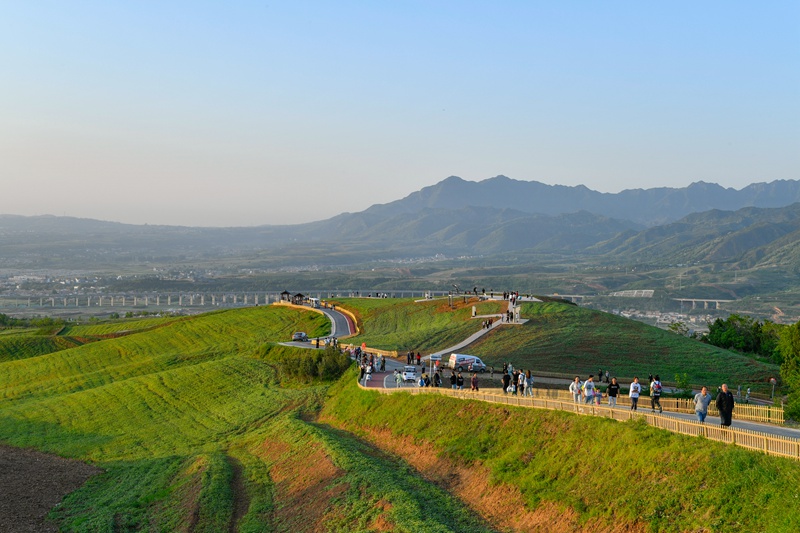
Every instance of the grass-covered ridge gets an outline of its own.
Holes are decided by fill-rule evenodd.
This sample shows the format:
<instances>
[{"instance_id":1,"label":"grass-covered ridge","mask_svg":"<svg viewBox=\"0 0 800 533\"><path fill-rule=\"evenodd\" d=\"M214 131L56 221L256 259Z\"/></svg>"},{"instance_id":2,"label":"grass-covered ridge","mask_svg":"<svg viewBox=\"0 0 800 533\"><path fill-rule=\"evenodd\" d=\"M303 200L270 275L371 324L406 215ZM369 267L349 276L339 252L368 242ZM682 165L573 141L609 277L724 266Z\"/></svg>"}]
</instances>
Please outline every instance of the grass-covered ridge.
<instances>
[{"instance_id":1,"label":"grass-covered ridge","mask_svg":"<svg viewBox=\"0 0 800 533\"><path fill-rule=\"evenodd\" d=\"M351 380L337 384L321 414L321 420L376 440L387 430L397 440L411 438L416 446L455 463L485 470L492 484L510 486L520 491L529 510L559 508L564 515L576 515L576 526L590 523L601 530L623 531L627 525L637 524L652 532L695 531L794 531L800 524L800 501L797 497L796 479L800 479L800 463L749 452L736 447L661 431L638 422L619 422L568 413L519 408L460 400L436 395L381 394L362 390Z\"/></svg>"},{"instance_id":2,"label":"grass-covered ridge","mask_svg":"<svg viewBox=\"0 0 800 533\"><path fill-rule=\"evenodd\" d=\"M496 366L510 360L518 367L550 372L581 375L596 374L598 368L611 369L612 375L630 378L635 375L646 377L649 373L658 374L666 381L672 381L676 373L687 373L691 383L715 386L723 382L766 388L768 378L780 375L777 365L765 363L648 325L611 314L560 303L523 303L521 316L529 321L523 325L503 327L481 338L468 349Z\"/></svg>"},{"instance_id":3,"label":"grass-covered ridge","mask_svg":"<svg viewBox=\"0 0 800 533\"><path fill-rule=\"evenodd\" d=\"M284 307L266 307L210 313L58 353L0 364L0 370L12 368L16 383L6 376L0 408L0 441L94 462L106 471L66 498L51 515L62 531L340 531L345 532L384 529L413 532L488 530L462 502L419 476L412 468L351 435L308 421L324 402L326 385L280 387L271 358L301 359L322 353L274 345L299 329L324 336L330 324L319 313ZM432 498L439 504L432 514L427 507Z\"/></svg>"},{"instance_id":4,"label":"grass-covered ridge","mask_svg":"<svg viewBox=\"0 0 800 533\"><path fill-rule=\"evenodd\" d=\"M353 312L357 318L363 333L347 341L357 344L364 343L373 348L404 351L411 350L427 353L434 352L462 341L481 328L481 319L471 319L472 306L476 306L477 315L499 314L507 309L507 303L498 301L478 302L475 297L464 303L463 297L454 297L452 309L447 299L416 302L412 299L372 298L350 298L334 300L336 304Z\"/></svg>"},{"instance_id":5,"label":"grass-covered ridge","mask_svg":"<svg viewBox=\"0 0 800 533\"><path fill-rule=\"evenodd\" d=\"M323 335L330 331L330 324L324 316L277 306L248 308L238 311L221 311L198 316L191 320L180 320L159 328L125 336L96 342L29 360L8 362L0 366L0 407L3 400L78 391L103 385L116 381L180 366L240 354L250 355L264 342L288 340L295 329L302 329Z\"/></svg>"}]
</instances>

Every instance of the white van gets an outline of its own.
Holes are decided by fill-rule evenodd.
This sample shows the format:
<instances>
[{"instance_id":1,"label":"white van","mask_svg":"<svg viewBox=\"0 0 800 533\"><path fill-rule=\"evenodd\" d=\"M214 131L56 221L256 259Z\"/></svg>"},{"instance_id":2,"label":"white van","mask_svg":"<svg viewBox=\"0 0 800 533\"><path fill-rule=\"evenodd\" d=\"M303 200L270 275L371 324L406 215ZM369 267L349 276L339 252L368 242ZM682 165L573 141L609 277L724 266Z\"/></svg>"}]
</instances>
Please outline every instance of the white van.
<instances>
[{"instance_id":1,"label":"white van","mask_svg":"<svg viewBox=\"0 0 800 533\"><path fill-rule=\"evenodd\" d=\"M308 298L308 302L310 307L315 308L320 308L320 300L317 298Z\"/></svg>"},{"instance_id":2,"label":"white van","mask_svg":"<svg viewBox=\"0 0 800 533\"><path fill-rule=\"evenodd\" d=\"M460 372L464 371L485 372L487 367L483 361L479 357L465 354L460 354L452 353L449 359L449 367L454 370Z\"/></svg>"}]
</instances>

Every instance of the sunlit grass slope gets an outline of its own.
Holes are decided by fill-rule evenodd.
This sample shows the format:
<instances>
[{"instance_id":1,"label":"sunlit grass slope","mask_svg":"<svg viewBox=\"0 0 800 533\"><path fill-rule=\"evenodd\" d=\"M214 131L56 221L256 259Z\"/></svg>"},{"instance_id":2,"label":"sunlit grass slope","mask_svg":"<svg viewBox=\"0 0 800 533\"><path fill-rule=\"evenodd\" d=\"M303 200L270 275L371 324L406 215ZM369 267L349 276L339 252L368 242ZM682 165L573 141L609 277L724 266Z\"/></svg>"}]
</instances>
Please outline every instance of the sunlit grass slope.
<instances>
[{"instance_id":1,"label":"sunlit grass slope","mask_svg":"<svg viewBox=\"0 0 800 533\"><path fill-rule=\"evenodd\" d=\"M105 322L75 325L73 324L67 325L58 333L62 335L90 337L95 336L102 336L133 332L145 330L178 321L187 320L187 317L177 317L168 316L164 317L158 317L110 320Z\"/></svg>"},{"instance_id":2,"label":"sunlit grass slope","mask_svg":"<svg viewBox=\"0 0 800 533\"><path fill-rule=\"evenodd\" d=\"M508 309L505 302L493 301L479 302L474 298L466 303L461 298L454 298L454 308L451 308L447 299L417 302L412 299L349 298L336 300L337 304L356 313L363 334L348 340L357 344L364 342L370 347L389 350L407 351L412 350L427 353L436 351L462 341L481 328L481 319L472 319L472 305L476 306L477 315L497 314Z\"/></svg>"},{"instance_id":3,"label":"sunlit grass slope","mask_svg":"<svg viewBox=\"0 0 800 533\"><path fill-rule=\"evenodd\" d=\"M511 361L516 367L585 376L600 369L610 369L613 375L631 378L635 375L645 377L651 373L660 375L664 380L672 381L676 373L687 373L691 383L717 387L722 381L765 386L768 378L779 374L778 366L765 363L648 325L611 314L560 303L524 303L521 315L529 321L523 325L503 327L483 337L468 348L469 352L480 356L497 367L504 361Z\"/></svg>"},{"instance_id":4,"label":"sunlit grass slope","mask_svg":"<svg viewBox=\"0 0 800 533\"><path fill-rule=\"evenodd\" d=\"M578 525L590 520L600 530L626 531L625 524L644 523L646 531L663 532L686 531L795 531L800 524L800 501L797 497L797 481L800 477L800 462L772 457L715 442L674 434L634 422L622 422L561 412L509 407L429 395L413 396L405 394L383 395L357 388L354 380L341 380L332 392L319 418L335 426L383 441L411 437L415 449L428 449L431 457L449 458L455 464L478 469L495 484L503 483L519 490L530 511L541 505L562 510L564 514L576 513ZM498 494L510 494L498 486Z\"/></svg>"},{"instance_id":5,"label":"sunlit grass slope","mask_svg":"<svg viewBox=\"0 0 800 533\"><path fill-rule=\"evenodd\" d=\"M69 337L61 337L50 335L41 335L26 331L22 331L15 334L7 334L0 336L0 363L10 361L30 358L72 348L80 345L83 341Z\"/></svg>"},{"instance_id":6,"label":"sunlit grass slope","mask_svg":"<svg viewBox=\"0 0 800 533\"><path fill-rule=\"evenodd\" d=\"M0 369L13 368L15 378L4 377L0 407L0 441L94 462L106 471L69 496L50 514L62 531L348 531L365 531L377 528L411 532L484 531L488 528L461 502L421 477L408 466L347 433L307 421L325 399L326 386L282 388L277 385L275 368L260 358L263 343L285 340L297 328L324 336L328 323L317 313L289 308L273 307L220 312L199 316L84 347L0 365ZM304 349L280 347L282 355L294 350L302 358Z\"/></svg>"},{"instance_id":7,"label":"sunlit grass slope","mask_svg":"<svg viewBox=\"0 0 800 533\"><path fill-rule=\"evenodd\" d=\"M180 366L242 353L250 354L262 343L275 340L289 340L293 331L301 328L314 334L323 335L330 331L330 325L326 318L318 313L302 312L279 306L270 306L231 311L224 311L198 316L191 320L181 320L153 330L88 344L76 348L22 361L12 361L0 365L0 407L4 400L77 391L110 383L116 381Z\"/></svg>"}]
</instances>

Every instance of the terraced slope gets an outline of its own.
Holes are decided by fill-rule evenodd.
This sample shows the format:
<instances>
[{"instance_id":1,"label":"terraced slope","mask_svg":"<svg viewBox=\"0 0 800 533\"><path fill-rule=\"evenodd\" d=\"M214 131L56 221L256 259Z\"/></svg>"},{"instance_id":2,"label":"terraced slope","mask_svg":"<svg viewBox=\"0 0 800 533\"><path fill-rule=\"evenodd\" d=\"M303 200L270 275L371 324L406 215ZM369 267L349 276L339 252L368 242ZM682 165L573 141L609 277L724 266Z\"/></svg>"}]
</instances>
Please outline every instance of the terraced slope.
<instances>
[{"instance_id":1,"label":"terraced slope","mask_svg":"<svg viewBox=\"0 0 800 533\"><path fill-rule=\"evenodd\" d=\"M324 335L329 324L317 313L282 307L265 307L208 314L65 351L1 364L0 441L92 462L105 470L63 501L50 515L62 531L338 531L381 530L412 531L489 531L485 523L457 499L424 479L410 467L354 436L308 420L325 399L325 386L279 388L274 368L267 361L258 359L264 343L286 340L294 329ZM280 347L281 354L295 349L299 358L306 350ZM434 500L439 503L432 512L427 505Z\"/></svg>"}]
</instances>

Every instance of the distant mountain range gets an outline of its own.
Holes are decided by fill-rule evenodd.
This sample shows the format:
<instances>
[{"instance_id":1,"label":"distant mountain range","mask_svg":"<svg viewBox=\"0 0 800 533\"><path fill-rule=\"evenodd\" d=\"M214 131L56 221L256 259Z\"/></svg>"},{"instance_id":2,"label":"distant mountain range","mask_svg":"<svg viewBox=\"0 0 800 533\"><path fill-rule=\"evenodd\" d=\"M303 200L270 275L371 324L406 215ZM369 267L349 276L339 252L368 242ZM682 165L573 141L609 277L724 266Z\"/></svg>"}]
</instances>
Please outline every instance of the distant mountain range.
<instances>
[{"instance_id":1,"label":"distant mountain range","mask_svg":"<svg viewBox=\"0 0 800 533\"><path fill-rule=\"evenodd\" d=\"M133 225L54 216L32 217L0 216L0 267L50 268L118 264L136 258L164 262L176 257L206 259L223 256L256 256L285 264L350 262L364 256L394 258L433 255L484 255L518 252L593 256L600 259L651 262L687 262L734 263L752 267L766 262L800 266L800 181L788 181L754 184L738 191L700 182L681 189L668 188L628 190L616 194L600 193L584 187L551 186L535 182L522 182L500 176L479 182L468 182L454 176L389 204L375 205L359 213L345 213L324 221L296 225L237 228L200 228L169 226Z\"/></svg>"},{"instance_id":2,"label":"distant mountain range","mask_svg":"<svg viewBox=\"0 0 800 533\"><path fill-rule=\"evenodd\" d=\"M364 213L399 214L413 214L429 208L458 209L468 206L510 208L528 213L555 215L585 211L608 217L631 221L644 226L655 226L675 221L689 214L713 209L736 210L746 207L782 207L800 201L800 180L779 180L768 183L754 183L740 190L725 188L713 183L697 182L683 188L628 189L617 193L603 193L592 190L582 185L576 186L548 185L534 181L517 181L503 175L477 182L466 181L456 176L452 176L432 186L424 188L400 200L370 207Z\"/></svg>"}]
</instances>

